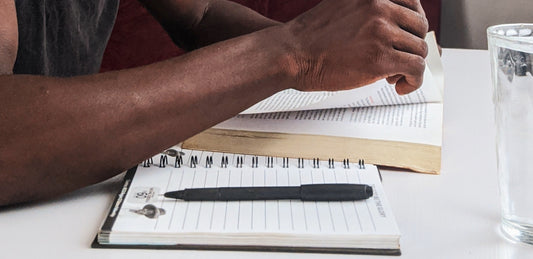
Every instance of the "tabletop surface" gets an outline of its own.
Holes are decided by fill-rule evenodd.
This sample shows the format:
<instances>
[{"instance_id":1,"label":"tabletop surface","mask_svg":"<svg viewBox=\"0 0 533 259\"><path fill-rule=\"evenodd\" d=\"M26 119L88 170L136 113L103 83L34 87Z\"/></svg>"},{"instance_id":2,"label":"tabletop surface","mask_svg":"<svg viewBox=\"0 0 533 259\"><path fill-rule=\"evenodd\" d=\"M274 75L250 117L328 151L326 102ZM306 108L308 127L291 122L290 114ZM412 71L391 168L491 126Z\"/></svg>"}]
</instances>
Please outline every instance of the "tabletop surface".
<instances>
[{"instance_id":1,"label":"tabletop surface","mask_svg":"<svg viewBox=\"0 0 533 259\"><path fill-rule=\"evenodd\" d=\"M500 218L496 166L489 58L487 51L474 50L444 49L442 57L445 71L444 116L441 175L430 175L382 169L384 187L402 233L401 242L402 258L533 258L533 247L508 241L501 234L499 228ZM90 245L98 230L120 185L120 176L102 183L88 187L55 200L0 209L0 251L9 258L206 258L292 258L395 258L382 256L241 252L184 250L138 250L116 249L91 249Z\"/></svg>"}]
</instances>

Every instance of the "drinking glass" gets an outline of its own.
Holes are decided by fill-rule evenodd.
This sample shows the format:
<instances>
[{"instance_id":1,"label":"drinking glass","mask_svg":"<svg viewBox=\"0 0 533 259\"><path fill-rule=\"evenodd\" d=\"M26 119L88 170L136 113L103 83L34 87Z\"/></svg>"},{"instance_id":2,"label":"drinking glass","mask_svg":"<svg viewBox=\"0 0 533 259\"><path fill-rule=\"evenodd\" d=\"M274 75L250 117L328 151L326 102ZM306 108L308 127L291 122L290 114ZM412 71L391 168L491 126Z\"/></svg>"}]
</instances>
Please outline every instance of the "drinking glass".
<instances>
[{"instance_id":1,"label":"drinking glass","mask_svg":"<svg viewBox=\"0 0 533 259\"><path fill-rule=\"evenodd\" d=\"M497 163L497 168L499 183L501 212L502 217L501 226L504 234L514 240L533 245L533 74L533 24L506 24L493 26L487 29L489 51L491 59L493 90L493 100L495 108Z\"/></svg>"}]
</instances>

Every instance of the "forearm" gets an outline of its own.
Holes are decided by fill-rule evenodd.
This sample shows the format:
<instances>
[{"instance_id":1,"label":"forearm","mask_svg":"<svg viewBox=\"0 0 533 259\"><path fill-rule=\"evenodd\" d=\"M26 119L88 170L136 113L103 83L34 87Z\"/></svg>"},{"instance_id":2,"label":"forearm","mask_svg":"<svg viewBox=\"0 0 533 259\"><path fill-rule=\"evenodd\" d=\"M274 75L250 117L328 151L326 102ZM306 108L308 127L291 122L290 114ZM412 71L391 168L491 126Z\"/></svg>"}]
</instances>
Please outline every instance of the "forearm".
<instances>
[{"instance_id":1,"label":"forearm","mask_svg":"<svg viewBox=\"0 0 533 259\"><path fill-rule=\"evenodd\" d=\"M290 83L284 69L285 59L284 51L268 40L268 30L213 45L177 58L135 69L65 79L23 75L5 76L0 77L0 101L2 109L0 116L0 185L1 192L0 205L49 197L106 179L132 166L146 158L203 130L234 115L261 100L288 86Z\"/></svg>"},{"instance_id":2,"label":"forearm","mask_svg":"<svg viewBox=\"0 0 533 259\"><path fill-rule=\"evenodd\" d=\"M222 0L193 0L190 4L188 0L179 1L173 0L152 1L140 0L146 7L162 25L169 34L176 44L186 49L194 49L214 43L246 34L279 24L279 22L269 19L246 7L230 1Z\"/></svg>"}]
</instances>

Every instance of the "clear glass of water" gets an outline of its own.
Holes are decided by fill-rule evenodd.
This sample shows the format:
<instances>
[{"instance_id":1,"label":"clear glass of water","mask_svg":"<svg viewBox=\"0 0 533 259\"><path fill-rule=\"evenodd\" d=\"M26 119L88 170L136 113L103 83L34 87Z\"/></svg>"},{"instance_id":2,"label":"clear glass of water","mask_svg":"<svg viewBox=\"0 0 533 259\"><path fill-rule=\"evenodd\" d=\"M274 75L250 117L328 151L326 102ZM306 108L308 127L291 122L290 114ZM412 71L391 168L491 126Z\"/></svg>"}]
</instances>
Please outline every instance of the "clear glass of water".
<instances>
[{"instance_id":1,"label":"clear glass of water","mask_svg":"<svg viewBox=\"0 0 533 259\"><path fill-rule=\"evenodd\" d=\"M502 220L501 226L504 234L514 240L533 245L533 24L508 24L492 26L487 29L488 42L491 59L493 90L493 100L495 108L496 137L497 151L497 168L499 180Z\"/></svg>"}]
</instances>

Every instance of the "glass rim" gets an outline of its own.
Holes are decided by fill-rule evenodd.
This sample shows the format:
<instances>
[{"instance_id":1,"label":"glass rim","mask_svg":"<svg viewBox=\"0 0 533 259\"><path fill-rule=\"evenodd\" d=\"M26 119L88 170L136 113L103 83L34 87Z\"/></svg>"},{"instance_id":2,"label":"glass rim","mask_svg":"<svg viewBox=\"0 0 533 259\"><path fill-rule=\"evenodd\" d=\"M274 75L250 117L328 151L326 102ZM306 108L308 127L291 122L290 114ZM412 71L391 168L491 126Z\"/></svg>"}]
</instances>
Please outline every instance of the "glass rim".
<instances>
[{"instance_id":1,"label":"glass rim","mask_svg":"<svg viewBox=\"0 0 533 259\"><path fill-rule=\"evenodd\" d=\"M487 36L490 38L496 38L504 40L512 41L517 42L526 42L530 43L533 42L533 23L511 23L507 24L503 24L493 25L487 28ZM503 35L497 32L500 30L505 29L511 29L513 28L517 30L524 29L528 29L532 30L532 34L531 32L528 36L512 35Z\"/></svg>"}]
</instances>

